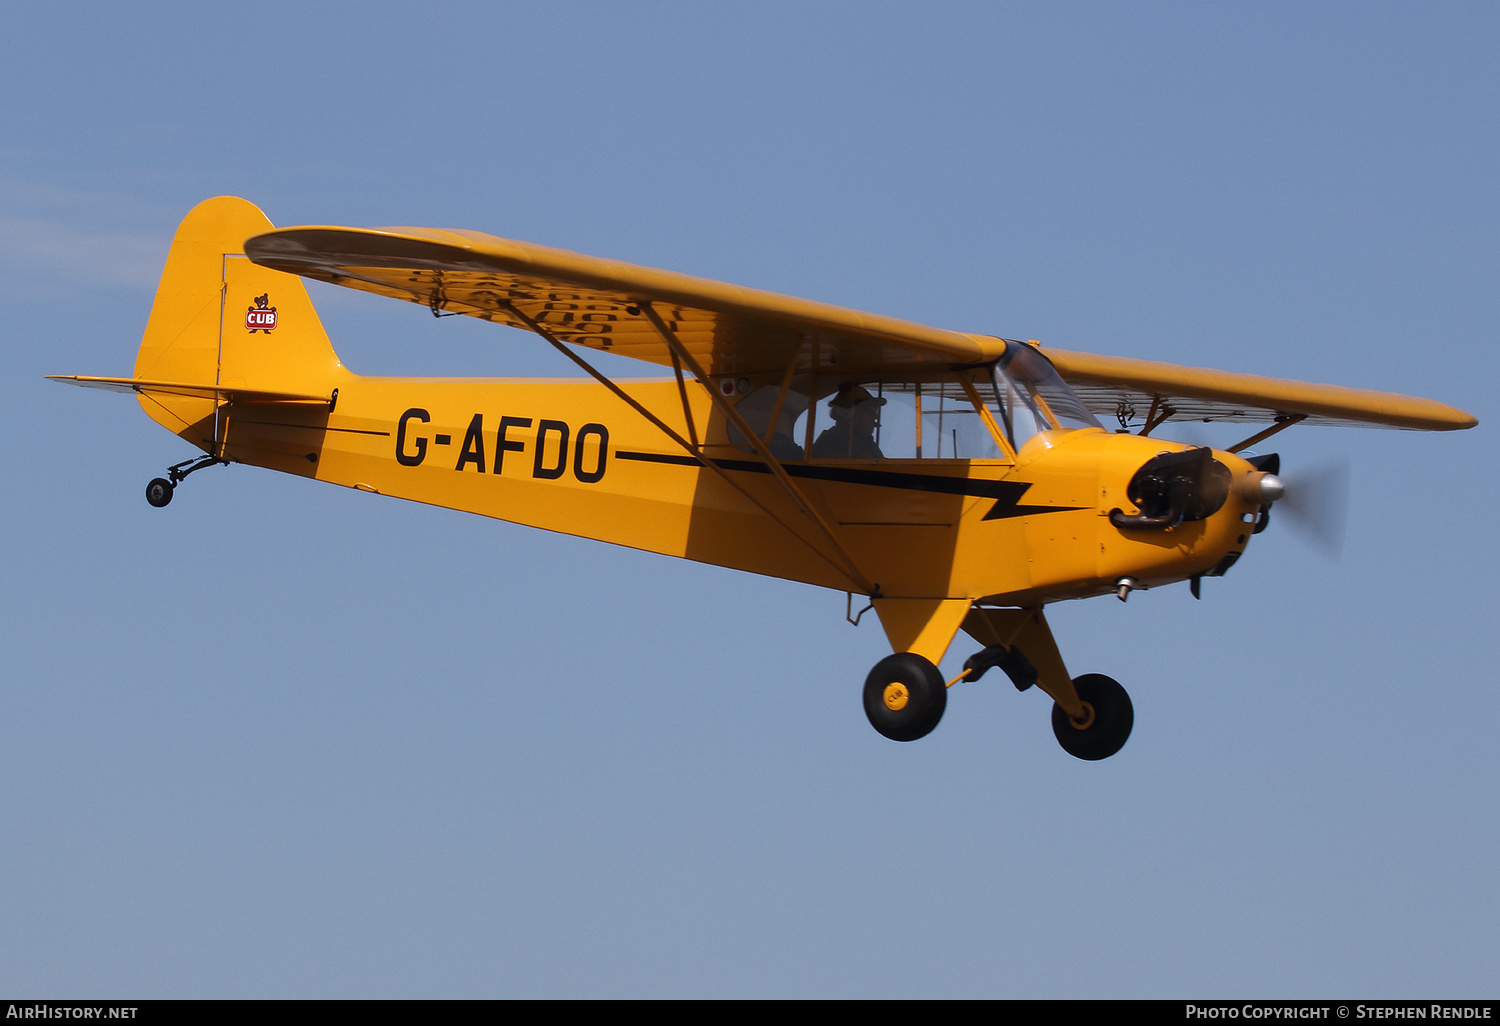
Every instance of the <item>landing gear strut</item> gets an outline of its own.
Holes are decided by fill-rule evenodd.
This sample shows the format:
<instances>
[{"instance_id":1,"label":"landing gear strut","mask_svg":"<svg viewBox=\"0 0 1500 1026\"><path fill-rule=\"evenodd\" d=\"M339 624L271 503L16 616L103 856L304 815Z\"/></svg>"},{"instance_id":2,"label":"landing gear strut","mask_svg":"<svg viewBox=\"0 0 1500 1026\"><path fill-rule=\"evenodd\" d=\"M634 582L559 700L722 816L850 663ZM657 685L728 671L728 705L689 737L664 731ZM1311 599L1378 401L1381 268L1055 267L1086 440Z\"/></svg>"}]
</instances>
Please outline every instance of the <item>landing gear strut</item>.
<instances>
[{"instance_id":1,"label":"landing gear strut","mask_svg":"<svg viewBox=\"0 0 1500 1026\"><path fill-rule=\"evenodd\" d=\"M168 468L168 477L151 479L146 488L146 499L151 506L159 508L167 506L171 502L176 485L193 472L204 467L219 464L228 465L230 461L211 455L205 455L181 462Z\"/></svg>"},{"instance_id":2,"label":"landing gear strut","mask_svg":"<svg viewBox=\"0 0 1500 1026\"><path fill-rule=\"evenodd\" d=\"M895 741L913 741L933 731L945 711L948 686L978 680L991 668L999 667L1020 692L1036 687L1053 700L1052 729L1063 750L1077 758L1093 762L1114 756L1126 743L1133 728L1133 704L1122 685L1102 674L1087 674L1074 678L1070 676L1040 608L999 608L948 600L915 610L887 600L893 606L880 612L894 647L922 649L927 655L902 650L878 662L866 679L862 700L869 721L879 733ZM933 638L938 628L931 626L949 601L967 606L959 628L986 647L965 660L962 673L946 683L931 659L952 637ZM925 614L928 625L913 629L910 621L915 614ZM953 625L952 617L937 621L937 627Z\"/></svg>"}]
</instances>

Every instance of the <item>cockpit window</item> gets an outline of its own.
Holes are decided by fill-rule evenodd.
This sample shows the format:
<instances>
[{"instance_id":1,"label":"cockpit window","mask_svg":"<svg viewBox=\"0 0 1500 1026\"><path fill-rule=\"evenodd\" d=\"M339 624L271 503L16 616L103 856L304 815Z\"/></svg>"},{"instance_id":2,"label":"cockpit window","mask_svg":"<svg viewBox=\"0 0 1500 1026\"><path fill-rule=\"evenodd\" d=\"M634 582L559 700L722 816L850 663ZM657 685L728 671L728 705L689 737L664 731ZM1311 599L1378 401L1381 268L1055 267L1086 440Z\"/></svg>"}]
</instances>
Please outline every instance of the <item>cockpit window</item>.
<instances>
[{"instance_id":1,"label":"cockpit window","mask_svg":"<svg viewBox=\"0 0 1500 1026\"><path fill-rule=\"evenodd\" d=\"M804 458L803 447L799 444L795 426L800 415L808 408L808 397L800 391L769 385L754 389L736 404L736 409L767 446L772 455L779 461L798 461ZM730 440L745 452L753 452L754 448L731 423L727 426Z\"/></svg>"},{"instance_id":2,"label":"cockpit window","mask_svg":"<svg viewBox=\"0 0 1500 1026\"><path fill-rule=\"evenodd\" d=\"M1003 356L992 365L956 371L940 379L919 382L846 381L831 388L814 404L798 387L762 386L747 393L736 407L779 460L1006 459L1034 436L1050 430L1101 426L1041 353L1023 344L1008 341ZM753 449L731 425L730 440L746 452Z\"/></svg>"},{"instance_id":3,"label":"cockpit window","mask_svg":"<svg viewBox=\"0 0 1500 1026\"><path fill-rule=\"evenodd\" d=\"M811 453L812 459L875 460L910 459L1001 459L1008 458L963 384L956 376L947 380L923 382L847 382L816 406ZM791 436L804 445L807 438L807 413L798 417Z\"/></svg>"},{"instance_id":4,"label":"cockpit window","mask_svg":"<svg viewBox=\"0 0 1500 1026\"><path fill-rule=\"evenodd\" d=\"M884 384L883 389L887 403L880 412L879 437L883 452L890 458L943 459L1001 459L1006 455L958 380L916 383Z\"/></svg>"}]
</instances>

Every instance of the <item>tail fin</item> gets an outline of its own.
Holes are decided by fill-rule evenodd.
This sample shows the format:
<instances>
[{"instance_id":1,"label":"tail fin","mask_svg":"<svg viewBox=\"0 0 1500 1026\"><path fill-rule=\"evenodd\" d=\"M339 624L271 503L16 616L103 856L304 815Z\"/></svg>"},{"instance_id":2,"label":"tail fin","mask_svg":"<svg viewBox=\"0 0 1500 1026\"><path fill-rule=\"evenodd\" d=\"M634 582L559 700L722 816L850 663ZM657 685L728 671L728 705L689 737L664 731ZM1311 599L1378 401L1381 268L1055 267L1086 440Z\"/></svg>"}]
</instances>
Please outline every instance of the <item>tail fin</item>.
<instances>
[{"instance_id":1,"label":"tail fin","mask_svg":"<svg viewBox=\"0 0 1500 1026\"><path fill-rule=\"evenodd\" d=\"M262 212L250 202L234 197L217 197L198 204L186 215L175 235L136 360L134 378L200 388L328 395L342 375L342 368L299 277L252 264L243 254L245 239L274 228ZM213 420L220 402L217 398L155 393L140 395L141 405L155 421L203 448L202 425Z\"/></svg>"}]
</instances>

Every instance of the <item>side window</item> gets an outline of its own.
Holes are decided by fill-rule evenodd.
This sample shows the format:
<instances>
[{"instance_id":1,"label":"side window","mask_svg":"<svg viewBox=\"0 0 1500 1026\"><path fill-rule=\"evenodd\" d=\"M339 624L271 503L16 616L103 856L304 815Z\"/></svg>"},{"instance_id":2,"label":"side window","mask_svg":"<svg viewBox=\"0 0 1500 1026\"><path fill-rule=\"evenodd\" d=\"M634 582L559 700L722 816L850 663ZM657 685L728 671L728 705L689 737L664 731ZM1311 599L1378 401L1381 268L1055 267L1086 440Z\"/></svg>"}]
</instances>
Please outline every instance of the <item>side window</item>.
<instances>
[{"instance_id":1,"label":"side window","mask_svg":"<svg viewBox=\"0 0 1500 1026\"><path fill-rule=\"evenodd\" d=\"M1001 459L1007 456L959 381L920 383L845 383L817 404L812 459ZM793 426L792 437L801 445L806 438L807 418L803 413Z\"/></svg>"},{"instance_id":2,"label":"side window","mask_svg":"<svg viewBox=\"0 0 1500 1026\"><path fill-rule=\"evenodd\" d=\"M966 393L953 386L940 388L936 385L926 385L920 398L922 413L921 447L924 458L985 459L1003 458L1004 454L994 436ZM913 407L919 397L913 394Z\"/></svg>"},{"instance_id":3,"label":"side window","mask_svg":"<svg viewBox=\"0 0 1500 1026\"><path fill-rule=\"evenodd\" d=\"M889 401L877 386L872 390L856 383L843 383L831 395L820 401L814 426L815 439L812 448L812 459L852 459L871 460L889 458L900 453L885 451L883 444L887 437L883 427L884 413ZM806 416L799 420L797 427L805 440L807 429Z\"/></svg>"},{"instance_id":4,"label":"side window","mask_svg":"<svg viewBox=\"0 0 1500 1026\"><path fill-rule=\"evenodd\" d=\"M778 385L765 385L753 390L739 401L735 408L762 440L776 459L784 461L803 460L804 452L796 426L800 416L808 407L807 395L790 388L784 394ZM745 452L755 452L754 448L732 423L727 426L730 441Z\"/></svg>"}]
</instances>

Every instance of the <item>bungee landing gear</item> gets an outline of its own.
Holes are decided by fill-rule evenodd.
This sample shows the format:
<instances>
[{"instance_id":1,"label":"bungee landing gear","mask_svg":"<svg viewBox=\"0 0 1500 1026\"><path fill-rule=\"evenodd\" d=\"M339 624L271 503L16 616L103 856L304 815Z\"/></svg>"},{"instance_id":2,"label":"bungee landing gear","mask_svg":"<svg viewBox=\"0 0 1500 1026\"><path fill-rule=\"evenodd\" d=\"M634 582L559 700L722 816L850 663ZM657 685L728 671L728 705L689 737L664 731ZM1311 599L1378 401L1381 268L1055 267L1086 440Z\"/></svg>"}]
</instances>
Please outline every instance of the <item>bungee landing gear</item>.
<instances>
[{"instance_id":1,"label":"bungee landing gear","mask_svg":"<svg viewBox=\"0 0 1500 1026\"><path fill-rule=\"evenodd\" d=\"M882 658L870 672L863 688L863 704L868 720L879 733L892 740L906 742L924 737L936 727L945 712L948 684L978 680L990 667L1000 667L1020 692L1040 683L1038 671L1019 648L993 645L967 660L962 674L946 684L938 668L925 657L907 651ZM1071 680L1082 715L1072 716L1055 700L1051 713L1053 732L1064 752L1086 761L1101 761L1119 752L1133 729L1133 705L1127 692L1116 680L1101 674L1085 674ZM1058 688L1048 692L1063 697L1071 706L1073 701Z\"/></svg>"}]
</instances>

